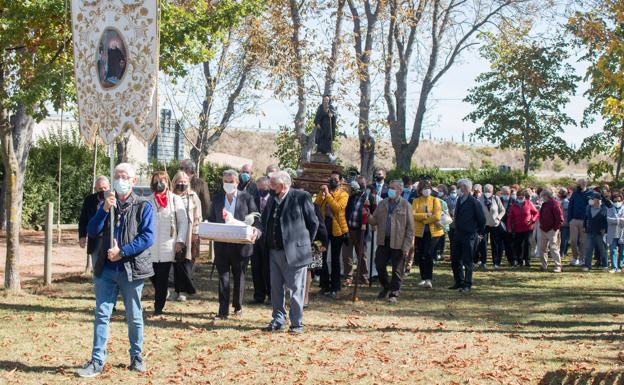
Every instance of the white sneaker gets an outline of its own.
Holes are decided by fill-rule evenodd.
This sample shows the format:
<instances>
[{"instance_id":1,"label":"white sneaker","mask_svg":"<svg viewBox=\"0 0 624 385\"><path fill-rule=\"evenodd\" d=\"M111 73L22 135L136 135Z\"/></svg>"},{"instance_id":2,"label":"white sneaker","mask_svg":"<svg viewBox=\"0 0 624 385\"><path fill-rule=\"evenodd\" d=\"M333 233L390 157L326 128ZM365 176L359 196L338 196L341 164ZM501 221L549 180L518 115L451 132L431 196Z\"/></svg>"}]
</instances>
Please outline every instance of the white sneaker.
<instances>
[{"instance_id":1,"label":"white sneaker","mask_svg":"<svg viewBox=\"0 0 624 385\"><path fill-rule=\"evenodd\" d=\"M589 270L591 269L585 266L582 268L582 271L587 272L591 271Z\"/></svg>"},{"instance_id":2,"label":"white sneaker","mask_svg":"<svg viewBox=\"0 0 624 385\"><path fill-rule=\"evenodd\" d=\"M187 298L186 293L182 292L177 295L176 301L182 302L186 302L187 300Z\"/></svg>"},{"instance_id":3,"label":"white sneaker","mask_svg":"<svg viewBox=\"0 0 624 385\"><path fill-rule=\"evenodd\" d=\"M609 273L616 273L617 271L617 269L613 269L609 270Z\"/></svg>"},{"instance_id":4,"label":"white sneaker","mask_svg":"<svg viewBox=\"0 0 624 385\"><path fill-rule=\"evenodd\" d=\"M583 261L580 259L578 259L576 265L577 266L582 266L584 265L584 261Z\"/></svg>"},{"instance_id":5,"label":"white sneaker","mask_svg":"<svg viewBox=\"0 0 624 385\"><path fill-rule=\"evenodd\" d=\"M425 286L427 282L426 280L422 280L418 285L419 287L423 287Z\"/></svg>"},{"instance_id":6,"label":"white sneaker","mask_svg":"<svg viewBox=\"0 0 624 385\"><path fill-rule=\"evenodd\" d=\"M428 280L424 281L425 283L422 287L426 289L432 289L432 284L431 280Z\"/></svg>"},{"instance_id":7,"label":"white sneaker","mask_svg":"<svg viewBox=\"0 0 624 385\"><path fill-rule=\"evenodd\" d=\"M170 300L171 295L170 290L167 290L166 300Z\"/></svg>"},{"instance_id":8,"label":"white sneaker","mask_svg":"<svg viewBox=\"0 0 624 385\"><path fill-rule=\"evenodd\" d=\"M571 259L570 265L573 266L578 266L577 261L578 263L578 260L573 258L574 259Z\"/></svg>"}]
</instances>

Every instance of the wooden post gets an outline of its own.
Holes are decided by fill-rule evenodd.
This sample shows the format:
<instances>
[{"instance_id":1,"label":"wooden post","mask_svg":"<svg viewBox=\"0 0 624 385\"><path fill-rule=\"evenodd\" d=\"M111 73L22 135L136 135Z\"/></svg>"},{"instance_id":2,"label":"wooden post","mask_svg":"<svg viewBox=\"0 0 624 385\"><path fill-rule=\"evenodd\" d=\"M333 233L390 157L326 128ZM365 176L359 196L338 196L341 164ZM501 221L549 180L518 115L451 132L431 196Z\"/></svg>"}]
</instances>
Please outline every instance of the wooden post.
<instances>
[{"instance_id":1,"label":"wooden post","mask_svg":"<svg viewBox=\"0 0 624 385\"><path fill-rule=\"evenodd\" d=\"M45 236L44 265L44 281L45 285L51 285L52 281L52 273L51 269L52 265L52 255L53 233L53 203L48 201L46 217Z\"/></svg>"}]
</instances>

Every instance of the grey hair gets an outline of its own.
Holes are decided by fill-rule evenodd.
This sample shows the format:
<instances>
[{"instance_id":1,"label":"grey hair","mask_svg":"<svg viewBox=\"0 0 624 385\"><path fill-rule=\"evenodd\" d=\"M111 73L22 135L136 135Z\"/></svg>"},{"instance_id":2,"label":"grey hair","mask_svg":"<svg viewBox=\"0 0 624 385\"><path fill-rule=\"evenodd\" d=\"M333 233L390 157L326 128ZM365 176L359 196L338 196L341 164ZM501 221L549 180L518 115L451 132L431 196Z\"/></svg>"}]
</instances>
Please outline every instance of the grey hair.
<instances>
[{"instance_id":1,"label":"grey hair","mask_svg":"<svg viewBox=\"0 0 624 385\"><path fill-rule=\"evenodd\" d=\"M511 188L508 186L503 186L501 189L502 192L505 192L510 193L511 192Z\"/></svg>"},{"instance_id":2,"label":"grey hair","mask_svg":"<svg viewBox=\"0 0 624 385\"><path fill-rule=\"evenodd\" d=\"M492 184L486 184L483 188L484 191L488 191L493 192L494 188Z\"/></svg>"},{"instance_id":3,"label":"grey hair","mask_svg":"<svg viewBox=\"0 0 624 385\"><path fill-rule=\"evenodd\" d=\"M266 170L266 174L268 175L272 173L274 173L280 171L280 169L278 165L272 164L268 166L267 166Z\"/></svg>"},{"instance_id":4,"label":"grey hair","mask_svg":"<svg viewBox=\"0 0 624 385\"><path fill-rule=\"evenodd\" d=\"M554 197L554 193L552 189L550 188L545 188L541 191L541 195L545 195L546 196L550 199L552 199Z\"/></svg>"},{"instance_id":5,"label":"grey hair","mask_svg":"<svg viewBox=\"0 0 624 385\"><path fill-rule=\"evenodd\" d=\"M275 183L284 185L284 187L290 188L292 184L292 180L289 174L285 171L277 171L269 174L269 178L275 181Z\"/></svg>"},{"instance_id":6,"label":"grey hair","mask_svg":"<svg viewBox=\"0 0 624 385\"><path fill-rule=\"evenodd\" d=\"M105 182L109 184L110 184L109 178L103 175L99 175L95 180L95 182L94 184L96 185L101 182Z\"/></svg>"},{"instance_id":7,"label":"grey hair","mask_svg":"<svg viewBox=\"0 0 624 385\"><path fill-rule=\"evenodd\" d=\"M126 173L127 173L128 177L132 178L136 177L136 172L134 166L129 163L120 163L115 167L114 172L115 174L122 171Z\"/></svg>"},{"instance_id":8,"label":"grey hair","mask_svg":"<svg viewBox=\"0 0 624 385\"><path fill-rule=\"evenodd\" d=\"M180 169L184 170L185 171L189 171L194 174L196 171L196 166L195 162L190 159L185 159L180 162Z\"/></svg>"},{"instance_id":9,"label":"grey hair","mask_svg":"<svg viewBox=\"0 0 624 385\"><path fill-rule=\"evenodd\" d=\"M457 186L459 189L461 185L465 185L469 191L471 191L473 186L473 184L471 180L469 179L459 179L457 182Z\"/></svg>"},{"instance_id":10,"label":"grey hair","mask_svg":"<svg viewBox=\"0 0 624 385\"><path fill-rule=\"evenodd\" d=\"M483 191L483 188L481 184L474 184L473 186L473 190Z\"/></svg>"},{"instance_id":11,"label":"grey hair","mask_svg":"<svg viewBox=\"0 0 624 385\"><path fill-rule=\"evenodd\" d=\"M261 176L263 177L259 177L256 181L256 184L264 183L268 183L270 182L270 178L266 176Z\"/></svg>"},{"instance_id":12,"label":"grey hair","mask_svg":"<svg viewBox=\"0 0 624 385\"><path fill-rule=\"evenodd\" d=\"M228 169L228 170L223 171L222 176L224 177L228 176L232 176L235 180L238 180L239 175L238 172L232 169Z\"/></svg>"},{"instance_id":13,"label":"grey hair","mask_svg":"<svg viewBox=\"0 0 624 385\"><path fill-rule=\"evenodd\" d=\"M404 187L403 181L399 179L395 179L390 182L390 185L396 184L399 188L400 189L402 190Z\"/></svg>"}]
</instances>

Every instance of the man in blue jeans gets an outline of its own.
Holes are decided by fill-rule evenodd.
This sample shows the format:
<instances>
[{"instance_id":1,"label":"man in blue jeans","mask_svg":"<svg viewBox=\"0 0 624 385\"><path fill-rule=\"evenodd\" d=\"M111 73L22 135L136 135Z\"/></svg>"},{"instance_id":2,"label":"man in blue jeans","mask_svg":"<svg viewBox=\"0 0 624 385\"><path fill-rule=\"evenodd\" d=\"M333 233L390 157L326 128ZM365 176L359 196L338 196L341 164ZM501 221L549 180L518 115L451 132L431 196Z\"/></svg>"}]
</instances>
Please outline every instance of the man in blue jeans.
<instances>
[{"instance_id":1,"label":"man in blue jeans","mask_svg":"<svg viewBox=\"0 0 624 385\"><path fill-rule=\"evenodd\" d=\"M96 237L102 233L101 242L94 268L94 280L96 300L92 357L76 374L81 377L95 377L101 373L106 359L106 347L109 331L110 318L117 296L121 292L125 306L130 346L130 370L145 372L145 365L142 358L143 330L143 321L141 299L144 279L154 275L149 248L154 243L155 231L153 208L151 204L133 193L132 189L136 182L136 174L133 166L127 163L121 163L115 169L113 188L116 194L109 193L87 225L88 236ZM115 225L113 245L110 245L110 231L109 212L111 207L115 207Z\"/></svg>"}]
</instances>

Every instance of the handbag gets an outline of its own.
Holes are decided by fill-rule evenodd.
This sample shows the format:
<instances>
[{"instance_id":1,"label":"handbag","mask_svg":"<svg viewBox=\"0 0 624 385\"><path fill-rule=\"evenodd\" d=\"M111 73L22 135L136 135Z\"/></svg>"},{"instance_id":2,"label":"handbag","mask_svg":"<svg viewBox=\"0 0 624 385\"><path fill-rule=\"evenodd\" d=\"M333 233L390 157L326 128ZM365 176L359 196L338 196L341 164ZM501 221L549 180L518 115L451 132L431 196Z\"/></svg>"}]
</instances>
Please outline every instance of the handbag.
<instances>
[{"instance_id":1,"label":"handbag","mask_svg":"<svg viewBox=\"0 0 624 385\"><path fill-rule=\"evenodd\" d=\"M445 212L443 212L439 221L442 226L447 226L453 223L453 220L451 216Z\"/></svg>"},{"instance_id":2,"label":"handbag","mask_svg":"<svg viewBox=\"0 0 624 385\"><path fill-rule=\"evenodd\" d=\"M186 246L183 246L181 250L179 252L175 253L175 261L178 262L183 262L186 260L187 248Z\"/></svg>"},{"instance_id":3,"label":"handbag","mask_svg":"<svg viewBox=\"0 0 624 385\"><path fill-rule=\"evenodd\" d=\"M309 269L314 271L319 270L322 268L322 264L323 264L322 260L323 252L321 251L319 246L313 243L312 248L312 261L308 266Z\"/></svg>"}]
</instances>

